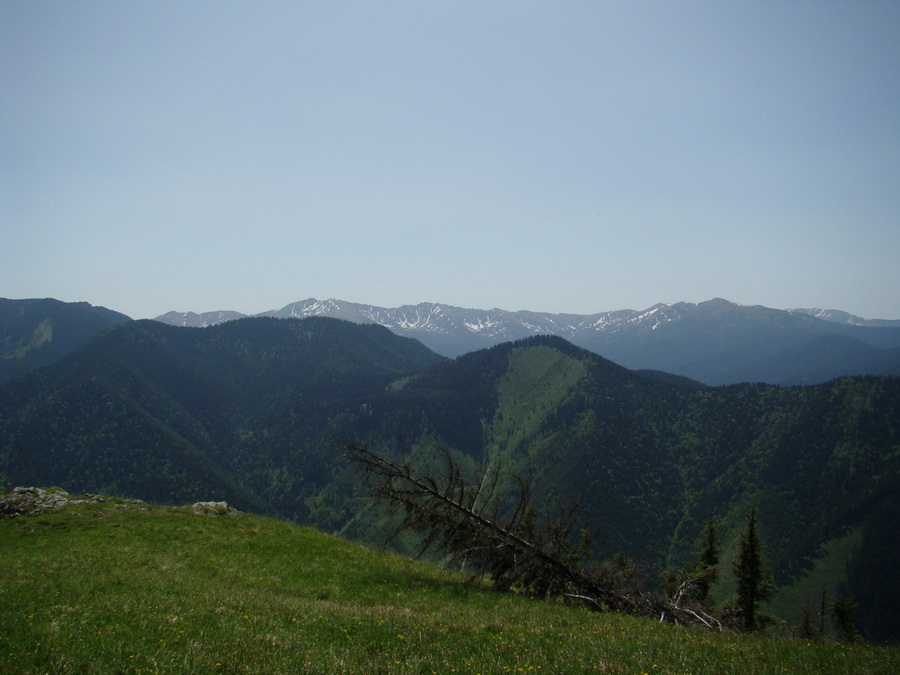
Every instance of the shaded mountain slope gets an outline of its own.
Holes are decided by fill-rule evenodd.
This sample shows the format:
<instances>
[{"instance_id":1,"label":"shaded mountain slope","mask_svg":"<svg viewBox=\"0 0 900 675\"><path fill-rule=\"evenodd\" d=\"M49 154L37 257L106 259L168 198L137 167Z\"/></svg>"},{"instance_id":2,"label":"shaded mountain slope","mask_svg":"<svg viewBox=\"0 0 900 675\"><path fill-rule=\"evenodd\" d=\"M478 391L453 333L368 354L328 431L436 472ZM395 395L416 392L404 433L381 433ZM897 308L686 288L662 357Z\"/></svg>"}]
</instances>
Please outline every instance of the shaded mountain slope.
<instances>
[{"instance_id":1,"label":"shaded mountain slope","mask_svg":"<svg viewBox=\"0 0 900 675\"><path fill-rule=\"evenodd\" d=\"M4 459L1 471L17 483L62 485L73 490L112 492L162 501L191 500L212 492L239 504L269 512L280 499L270 480L264 487L258 481L281 472L291 475L284 481L293 487L323 469L313 461L289 471L282 466L299 430L310 439L328 417L327 409L384 388L388 381L442 360L416 342L395 336L381 327L356 325L324 318L301 321L250 319L209 329L178 329L150 321L132 322L108 333L53 366L13 381L0 391L0 427Z\"/></svg>"},{"instance_id":2,"label":"shaded mountain slope","mask_svg":"<svg viewBox=\"0 0 900 675\"><path fill-rule=\"evenodd\" d=\"M654 325L648 330L639 330L637 326L630 326L628 330L579 336L578 344L630 368L650 368L685 376L713 385L747 382L766 382L775 384L818 383L839 376L859 374L889 374L880 369L879 356L884 350L900 346L900 329L847 325L818 319L811 316L757 306L747 307L717 299L694 305L683 303L660 307L653 313ZM860 350L868 351L870 367L861 372L857 365Z\"/></svg>"},{"instance_id":3,"label":"shaded mountain slope","mask_svg":"<svg viewBox=\"0 0 900 675\"><path fill-rule=\"evenodd\" d=\"M873 346L851 336L834 334L818 336L804 343L758 360L723 374L722 379L726 381L748 381L777 382L787 385L799 385L814 384L849 375L900 375L900 348L889 349Z\"/></svg>"},{"instance_id":4,"label":"shaded mountain slope","mask_svg":"<svg viewBox=\"0 0 900 675\"><path fill-rule=\"evenodd\" d=\"M52 299L15 300L0 298L0 383L35 369L52 363L71 351L88 343L98 332L130 320L128 316L100 307L96 307L86 303L67 303Z\"/></svg>"}]
</instances>

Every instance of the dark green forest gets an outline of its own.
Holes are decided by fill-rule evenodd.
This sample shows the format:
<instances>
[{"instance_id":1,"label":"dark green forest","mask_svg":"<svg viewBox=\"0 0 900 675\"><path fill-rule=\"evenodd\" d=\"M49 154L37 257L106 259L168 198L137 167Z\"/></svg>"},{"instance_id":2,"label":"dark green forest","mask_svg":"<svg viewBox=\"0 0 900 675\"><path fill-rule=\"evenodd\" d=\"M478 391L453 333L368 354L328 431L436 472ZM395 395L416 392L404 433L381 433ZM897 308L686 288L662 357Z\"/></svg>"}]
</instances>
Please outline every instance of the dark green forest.
<instances>
[{"instance_id":1,"label":"dark green forest","mask_svg":"<svg viewBox=\"0 0 900 675\"><path fill-rule=\"evenodd\" d=\"M900 624L893 609L900 603L897 497L900 492L900 378L850 377L807 388L752 384L713 388L660 373L630 371L554 336L533 337L448 360L383 328L322 318L295 320L253 318L203 329L177 328L149 321L129 322L100 333L92 342L55 363L0 385L0 478L8 485L56 485L75 492L107 493L165 503L224 499L241 509L277 516L378 544L391 530L386 516L375 508L340 449L351 437L387 455L428 468L446 447L465 467L482 467L531 480L535 505L547 512L579 502L579 520L592 535L592 554L601 560L620 553L632 559L652 586L662 571L687 564L707 521L717 521L725 559L732 559L748 509L755 507L766 560L779 591L768 610L793 623L812 598L850 598L861 630L872 640L900 639ZM711 594L721 604L734 595L734 580L724 569Z\"/></svg>"},{"instance_id":2,"label":"dark green forest","mask_svg":"<svg viewBox=\"0 0 900 675\"><path fill-rule=\"evenodd\" d=\"M50 365L72 350L87 344L98 332L131 320L127 316L102 307L95 307L85 302L68 303L53 299L11 300L0 297L0 383L44 366Z\"/></svg>"}]
</instances>

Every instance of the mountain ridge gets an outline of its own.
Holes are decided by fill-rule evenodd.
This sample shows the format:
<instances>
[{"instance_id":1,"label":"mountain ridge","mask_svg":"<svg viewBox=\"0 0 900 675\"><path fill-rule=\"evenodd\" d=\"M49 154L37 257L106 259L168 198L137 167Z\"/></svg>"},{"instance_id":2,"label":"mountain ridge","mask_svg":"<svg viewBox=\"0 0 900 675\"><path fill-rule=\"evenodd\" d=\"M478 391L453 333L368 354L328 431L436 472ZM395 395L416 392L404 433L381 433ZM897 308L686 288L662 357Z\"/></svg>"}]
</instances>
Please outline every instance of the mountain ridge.
<instances>
[{"instance_id":1,"label":"mountain ridge","mask_svg":"<svg viewBox=\"0 0 900 675\"><path fill-rule=\"evenodd\" d=\"M782 310L756 305L740 305L718 297L699 303L659 303L644 310L616 310L586 315L520 311L467 309L439 303L423 303L386 308L331 299L323 301L310 298L256 315L283 318L330 316L358 323L377 323L400 335L416 338L435 352L451 358L501 343L541 334L556 335L631 369L659 370L714 385L731 384L741 381L762 381L775 384L816 383L841 375L892 374L900 369L900 321L863 319L839 310L796 309ZM201 314L170 312L155 320L181 326L212 326L237 314L220 311ZM820 349L822 336L843 336L842 348ZM816 362L816 354L826 354L829 360L824 366ZM780 371L772 365L782 363Z\"/></svg>"},{"instance_id":2,"label":"mountain ridge","mask_svg":"<svg viewBox=\"0 0 900 675\"><path fill-rule=\"evenodd\" d=\"M522 324L535 330L540 319L563 329L575 330L586 325L602 325L643 319L665 308L695 307L699 305L727 303L736 307L766 307L762 305L743 305L718 297L696 303L681 301L673 303L658 303L641 310L627 309L609 310L587 314L546 312L531 310L508 310L495 307L488 309L469 308L438 302L424 302L391 308L333 298L322 300L311 298L290 303L279 309L274 309L254 314L246 314L232 310L221 310L198 313L194 311L169 311L152 319L166 323L191 327L206 327L231 320L254 316L272 316L281 318L344 314L337 317L349 320L353 317L379 323L376 317L415 314L440 315L445 311L452 314L467 313L480 314L488 319L484 324L474 323L468 325L475 333L494 323L491 318L509 315L523 317ZM867 319L839 309L801 308L773 309L791 314L808 316L833 323L870 327L900 327L900 319ZM535 318L535 324L528 324L526 317ZM407 328L421 323L416 321L408 323Z\"/></svg>"}]
</instances>

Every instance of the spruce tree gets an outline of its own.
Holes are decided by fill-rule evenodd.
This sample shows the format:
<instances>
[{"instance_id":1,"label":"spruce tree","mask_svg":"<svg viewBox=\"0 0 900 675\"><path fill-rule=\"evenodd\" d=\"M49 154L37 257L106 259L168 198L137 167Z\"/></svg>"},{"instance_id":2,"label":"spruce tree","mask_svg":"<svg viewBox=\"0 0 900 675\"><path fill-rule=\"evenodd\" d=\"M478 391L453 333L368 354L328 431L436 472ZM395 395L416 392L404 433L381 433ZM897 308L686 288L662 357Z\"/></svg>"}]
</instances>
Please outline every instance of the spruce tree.
<instances>
[{"instance_id":1,"label":"spruce tree","mask_svg":"<svg viewBox=\"0 0 900 675\"><path fill-rule=\"evenodd\" d=\"M774 590L762 557L763 544L758 533L758 524L755 507L752 507L748 514L745 528L741 535L738 546L738 554L733 566L737 582L737 607L741 614L742 625L745 630L751 631L759 628L758 603L773 596Z\"/></svg>"},{"instance_id":2,"label":"spruce tree","mask_svg":"<svg viewBox=\"0 0 900 675\"><path fill-rule=\"evenodd\" d=\"M694 574L696 578L694 595L695 599L705 606L711 606L710 592L713 585L718 579L718 571L717 567L719 560L720 550L717 544L716 525L714 518L709 518L701 536L700 543L701 547L697 557L697 562L694 569Z\"/></svg>"}]
</instances>

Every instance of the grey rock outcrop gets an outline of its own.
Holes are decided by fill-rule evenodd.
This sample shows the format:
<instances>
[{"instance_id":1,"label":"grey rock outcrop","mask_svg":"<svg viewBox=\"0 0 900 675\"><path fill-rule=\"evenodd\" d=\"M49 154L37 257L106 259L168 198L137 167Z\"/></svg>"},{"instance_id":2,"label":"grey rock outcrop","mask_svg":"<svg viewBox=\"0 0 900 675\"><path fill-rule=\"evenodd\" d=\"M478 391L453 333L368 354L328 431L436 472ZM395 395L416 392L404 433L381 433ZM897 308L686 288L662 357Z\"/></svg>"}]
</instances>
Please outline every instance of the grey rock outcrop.
<instances>
[{"instance_id":1,"label":"grey rock outcrop","mask_svg":"<svg viewBox=\"0 0 900 675\"><path fill-rule=\"evenodd\" d=\"M225 501L215 502L197 502L193 504L191 508L193 513L197 515L210 516L236 516L240 514L238 510L229 506Z\"/></svg>"},{"instance_id":2,"label":"grey rock outcrop","mask_svg":"<svg viewBox=\"0 0 900 675\"><path fill-rule=\"evenodd\" d=\"M0 517L10 518L20 516L30 516L60 510L70 503L69 495L66 491L56 488L45 489L34 487L16 487L7 495L0 497Z\"/></svg>"}]
</instances>

